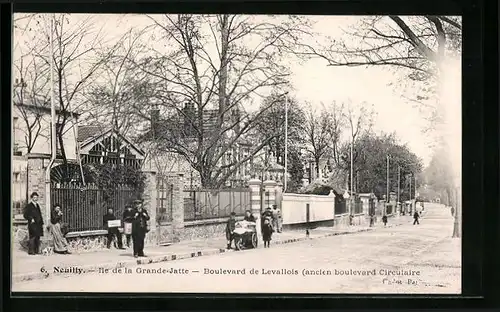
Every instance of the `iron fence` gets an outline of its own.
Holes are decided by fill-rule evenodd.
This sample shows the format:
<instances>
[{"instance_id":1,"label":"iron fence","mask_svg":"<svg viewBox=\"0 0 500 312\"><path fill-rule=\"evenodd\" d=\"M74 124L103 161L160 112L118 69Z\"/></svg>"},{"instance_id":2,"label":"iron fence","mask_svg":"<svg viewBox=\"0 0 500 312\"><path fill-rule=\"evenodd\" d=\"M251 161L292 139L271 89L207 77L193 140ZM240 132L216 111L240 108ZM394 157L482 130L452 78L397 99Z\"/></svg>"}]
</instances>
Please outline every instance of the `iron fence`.
<instances>
[{"instance_id":1,"label":"iron fence","mask_svg":"<svg viewBox=\"0 0 500 312\"><path fill-rule=\"evenodd\" d=\"M88 231L104 229L103 218L108 207L113 208L116 217L121 219L126 204L130 203L131 200L135 199L135 192L127 186L121 185L111 192L108 198L104 199L104 191L100 189L94 184L88 184L84 187L78 183L58 183L52 185L51 198L53 205L60 204L63 214L63 222L67 223L70 231Z\"/></svg>"},{"instance_id":2,"label":"iron fence","mask_svg":"<svg viewBox=\"0 0 500 312\"><path fill-rule=\"evenodd\" d=\"M355 214L359 214L363 213L363 204L360 198L356 198L354 202L353 213Z\"/></svg>"},{"instance_id":3,"label":"iron fence","mask_svg":"<svg viewBox=\"0 0 500 312\"><path fill-rule=\"evenodd\" d=\"M239 189L201 190L187 190L187 195L184 200L184 220L188 221L228 217L231 212L235 212L238 216L244 215L245 210L249 210L251 196L250 189L244 188Z\"/></svg>"},{"instance_id":4,"label":"iron fence","mask_svg":"<svg viewBox=\"0 0 500 312\"><path fill-rule=\"evenodd\" d=\"M347 204L345 200L344 199L340 199L336 198L335 201L335 207L334 212L335 210L335 215L341 215L347 213Z\"/></svg>"},{"instance_id":5,"label":"iron fence","mask_svg":"<svg viewBox=\"0 0 500 312\"><path fill-rule=\"evenodd\" d=\"M165 223L172 222L173 214L173 184L168 182L169 181L158 176L157 183L157 196L156 221L160 224Z\"/></svg>"}]
</instances>

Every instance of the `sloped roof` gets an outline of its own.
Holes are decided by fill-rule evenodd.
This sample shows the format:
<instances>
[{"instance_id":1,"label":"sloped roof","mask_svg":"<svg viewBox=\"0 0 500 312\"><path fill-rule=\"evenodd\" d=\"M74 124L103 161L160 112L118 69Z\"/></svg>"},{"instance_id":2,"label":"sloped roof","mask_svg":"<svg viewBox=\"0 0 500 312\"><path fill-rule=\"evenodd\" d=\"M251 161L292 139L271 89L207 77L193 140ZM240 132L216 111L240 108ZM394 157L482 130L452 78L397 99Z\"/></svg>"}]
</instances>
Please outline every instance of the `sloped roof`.
<instances>
[{"instance_id":1,"label":"sloped roof","mask_svg":"<svg viewBox=\"0 0 500 312\"><path fill-rule=\"evenodd\" d=\"M87 140L90 138L94 138L104 134L105 133L109 130L101 126L90 125L88 126L78 126L78 142L82 142Z\"/></svg>"}]
</instances>

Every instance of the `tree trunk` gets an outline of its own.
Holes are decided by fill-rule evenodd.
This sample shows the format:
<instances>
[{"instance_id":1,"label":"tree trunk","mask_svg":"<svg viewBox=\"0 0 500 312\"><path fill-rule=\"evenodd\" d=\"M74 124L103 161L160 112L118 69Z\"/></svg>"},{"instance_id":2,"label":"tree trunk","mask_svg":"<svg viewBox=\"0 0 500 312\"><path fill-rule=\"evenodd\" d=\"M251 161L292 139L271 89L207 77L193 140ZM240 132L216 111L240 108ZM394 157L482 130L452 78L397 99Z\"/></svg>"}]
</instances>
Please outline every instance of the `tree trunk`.
<instances>
[{"instance_id":1,"label":"tree trunk","mask_svg":"<svg viewBox=\"0 0 500 312\"><path fill-rule=\"evenodd\" d=\"M455 238L460 238L461 236L460 226L461 218L461 207L460 192L458 192L456 188L454 192L455 194L455 201L454 199L455 204L454 209L455 209L454 218L454 225L452 237Z\"/></svg>"}]
</instances>

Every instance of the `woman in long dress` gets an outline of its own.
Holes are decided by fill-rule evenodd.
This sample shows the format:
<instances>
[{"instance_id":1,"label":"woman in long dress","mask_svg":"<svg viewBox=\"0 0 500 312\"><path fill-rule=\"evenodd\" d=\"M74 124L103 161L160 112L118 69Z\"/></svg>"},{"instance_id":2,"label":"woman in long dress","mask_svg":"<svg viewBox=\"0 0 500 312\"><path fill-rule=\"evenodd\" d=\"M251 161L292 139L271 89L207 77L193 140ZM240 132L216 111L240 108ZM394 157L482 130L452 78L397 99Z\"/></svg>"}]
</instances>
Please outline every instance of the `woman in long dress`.
<instances>
[{"instance_id":1,"label":"woman in long dress","mask_svg":"<svg viewBox=\"0 0 500 312\"><path fill-rule=\"evenodd\" d=\"M60 205L56 204L51 214L51 219L50 232L52 236L54 244L54 252L58 254L71 254L68 250L68 243L61 230L62 213Z\"/></svg>"}]
</instances>

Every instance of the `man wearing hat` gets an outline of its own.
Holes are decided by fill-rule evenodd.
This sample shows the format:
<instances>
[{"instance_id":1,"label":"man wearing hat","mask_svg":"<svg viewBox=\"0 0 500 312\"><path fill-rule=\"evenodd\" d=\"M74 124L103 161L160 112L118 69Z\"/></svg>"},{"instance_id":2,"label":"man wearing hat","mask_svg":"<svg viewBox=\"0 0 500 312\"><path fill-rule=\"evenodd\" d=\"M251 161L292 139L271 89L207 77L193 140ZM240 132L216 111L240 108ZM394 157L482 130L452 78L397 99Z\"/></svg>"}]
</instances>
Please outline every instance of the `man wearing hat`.
<instances>
[{"instance_id":1,"label":"man wearing hat","mask_svg":"<svg viewBox=\"0 0 500 312\"><path fill-rule=\"evenodd\" d=\"M134 257L145 257L144 250L144 242L146 234L149 231L147 223L150 219L149 215L145 209L143 209L143 205L141 200L134 200L133 204L135 207L133 220L132 227L132 233L133 247Z\"/></svg>"},{"instance_id":2,"label":"man wearing hat","mask_svg":"<svg viewBox=\"0 0 500 312\"><path fill-rule=\"evenodd\" d=\"M40 237L43 236L43 220L40 207L38 203L38 193L34 192L30 195L31 200L30 203L28 203L24 209L23 214L24 218L28 221L28 231L29 235L28 250L28 255L34 255L40 253Z\"/></svg>"}]
</instances>

